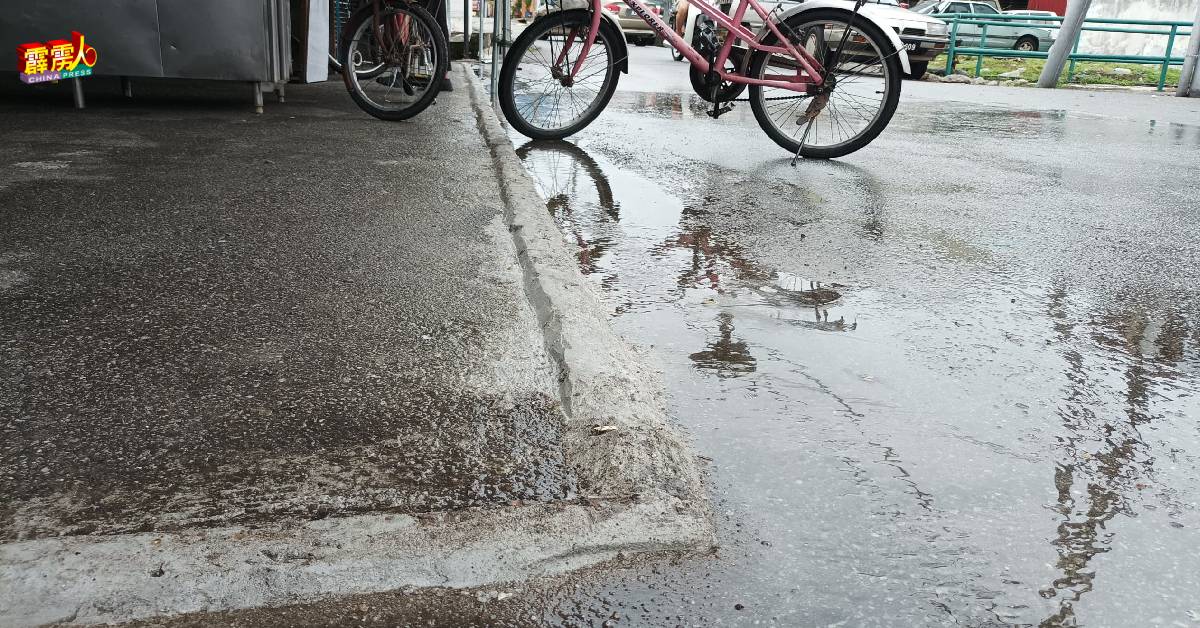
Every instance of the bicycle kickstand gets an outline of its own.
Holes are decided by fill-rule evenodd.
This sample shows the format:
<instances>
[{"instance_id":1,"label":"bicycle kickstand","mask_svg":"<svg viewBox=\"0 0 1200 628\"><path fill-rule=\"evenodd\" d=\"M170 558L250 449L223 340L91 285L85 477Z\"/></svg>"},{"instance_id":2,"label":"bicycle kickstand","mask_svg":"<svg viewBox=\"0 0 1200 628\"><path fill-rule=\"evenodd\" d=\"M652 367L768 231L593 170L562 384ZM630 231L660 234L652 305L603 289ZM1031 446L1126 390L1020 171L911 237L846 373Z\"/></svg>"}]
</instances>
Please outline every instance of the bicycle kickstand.
<instances>
[{"instance_id":1,"label":"bicycle kickstand","mask_svg":"<svg viewBox=\"0 0 1200 628\"><path fill-rule=\"evenodd\" d=\"M800 139L800 143L793 158L790 163L791 167L795 167L799 158L807 136L815 119L810 118Z\"/></svg>"}]
</instances>

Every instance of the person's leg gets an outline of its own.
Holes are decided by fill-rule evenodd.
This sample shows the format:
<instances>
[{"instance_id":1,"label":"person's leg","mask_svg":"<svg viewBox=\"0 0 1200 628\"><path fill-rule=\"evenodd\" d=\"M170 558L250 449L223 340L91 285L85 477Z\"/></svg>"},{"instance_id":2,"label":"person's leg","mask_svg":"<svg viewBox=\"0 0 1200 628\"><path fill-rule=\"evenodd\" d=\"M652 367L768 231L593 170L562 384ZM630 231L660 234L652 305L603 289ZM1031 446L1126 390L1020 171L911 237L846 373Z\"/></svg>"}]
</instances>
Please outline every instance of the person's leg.
<instances>
[{"instance_id":1,"label":"person's leg","mask_svg":"<svg viewBox=\"0 0 1200 628\"><path fill-rule=\"evenodd\" d=\"M685 35L685 34L689 5L687 0L679 0L676 7L675 31L681 36Z\"/></svg>"}]
</instances>

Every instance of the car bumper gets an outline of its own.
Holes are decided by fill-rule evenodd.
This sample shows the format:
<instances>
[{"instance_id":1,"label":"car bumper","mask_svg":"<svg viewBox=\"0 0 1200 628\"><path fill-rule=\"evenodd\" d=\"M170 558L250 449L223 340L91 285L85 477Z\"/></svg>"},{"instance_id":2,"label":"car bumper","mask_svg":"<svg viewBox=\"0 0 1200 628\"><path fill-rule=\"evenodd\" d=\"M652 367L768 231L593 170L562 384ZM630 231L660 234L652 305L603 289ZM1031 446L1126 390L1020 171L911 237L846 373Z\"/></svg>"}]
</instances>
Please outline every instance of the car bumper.
<instances>
[{"instance_id":1,"label":"car bumper","mask_svg":"<svg viewBox=\"0 0 1200 628\"><path fill-rule=\"evenodd\" d=\"M656 36L656 32L644 21L640 18L636 16L628 17L618 15L617 20L627 36L644 37L649 37Z\"/></svg>"},{"instance_id":2,"label":"car bumper","mask_svg":"<svg viewBox=\"0 0 1200 628\"><path fill-rule=\"evenodd\" d=\"M948 38L926 37L907 35L903 35L900 39L905 46L910 61L930 61L940 54L945 51L948 46Z\"/></svg>"}]
</instances>

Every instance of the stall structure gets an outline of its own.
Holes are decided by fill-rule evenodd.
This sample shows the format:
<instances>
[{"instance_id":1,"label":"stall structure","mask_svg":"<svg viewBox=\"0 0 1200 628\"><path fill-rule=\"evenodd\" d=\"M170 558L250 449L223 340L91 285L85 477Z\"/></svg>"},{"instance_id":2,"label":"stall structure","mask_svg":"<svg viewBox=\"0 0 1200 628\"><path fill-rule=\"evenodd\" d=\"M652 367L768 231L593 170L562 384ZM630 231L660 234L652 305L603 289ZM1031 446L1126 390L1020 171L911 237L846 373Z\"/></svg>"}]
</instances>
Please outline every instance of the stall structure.
<instances>
[{"instance_id":1,"label":"stall structure","mask_svg":"<svg viewBox=\"0 0 1200 628\"><path fill-rule=\"evenodd\" d=\"M67 39L74 32L82 33L100 55L93 74L121 77L126 95L132 94L132 78L176 78L247 82L257 112L262 112L263 93L273 91L282 101L284 88L291 75L291 17L289 0L132 0L56 0L52 2L11 2L0 19L0 46L12 51L24 43ZM82 91L78 78L76 82L76 106L83 107Z\"/></svg>"}]
</instances>

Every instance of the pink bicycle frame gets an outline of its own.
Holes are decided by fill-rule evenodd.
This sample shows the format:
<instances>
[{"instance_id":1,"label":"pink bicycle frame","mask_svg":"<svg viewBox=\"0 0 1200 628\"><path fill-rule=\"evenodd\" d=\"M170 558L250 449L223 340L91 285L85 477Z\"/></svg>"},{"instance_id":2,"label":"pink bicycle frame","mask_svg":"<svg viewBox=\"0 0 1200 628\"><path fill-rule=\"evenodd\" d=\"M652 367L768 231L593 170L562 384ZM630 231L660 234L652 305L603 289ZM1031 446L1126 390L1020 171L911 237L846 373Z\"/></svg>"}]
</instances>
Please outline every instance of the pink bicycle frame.
<instances>
[{"instance_id":1,"label":"pink bicycle frame","mask_svg":"<svg viewBox=\"0 0 1200 628\"><path fill-rule=\"evenodd\" d=\"M729 33L713 64L721 79L729 82L772 87L801 92L807 91L810 85L822 84L821 64L805 50L796 48L780 32L768 13L757 0L741 0L733 16L728 15L703 0L688 0L690 4L715 21ZM794 58L797 64L795 76L780 76L770 79L758 79L744 76L737 71L725 71L724 66L737 39L743 41L752 49L774 54L785 54ZM648 10L641 0L623 0L629 7L679 51L703 74L711 70L708 61L659 17ZM758 43L755 34L740 24L748 7L752 7L761 17L768 29L783 46L771 46ZM592 0L591 25L581 53L570 73L572 79L580 71L598 32L602 11L601 0ZM568 36L564 51L569 48L575 35L573 30Z\"/></svg>"}]
</instances>

